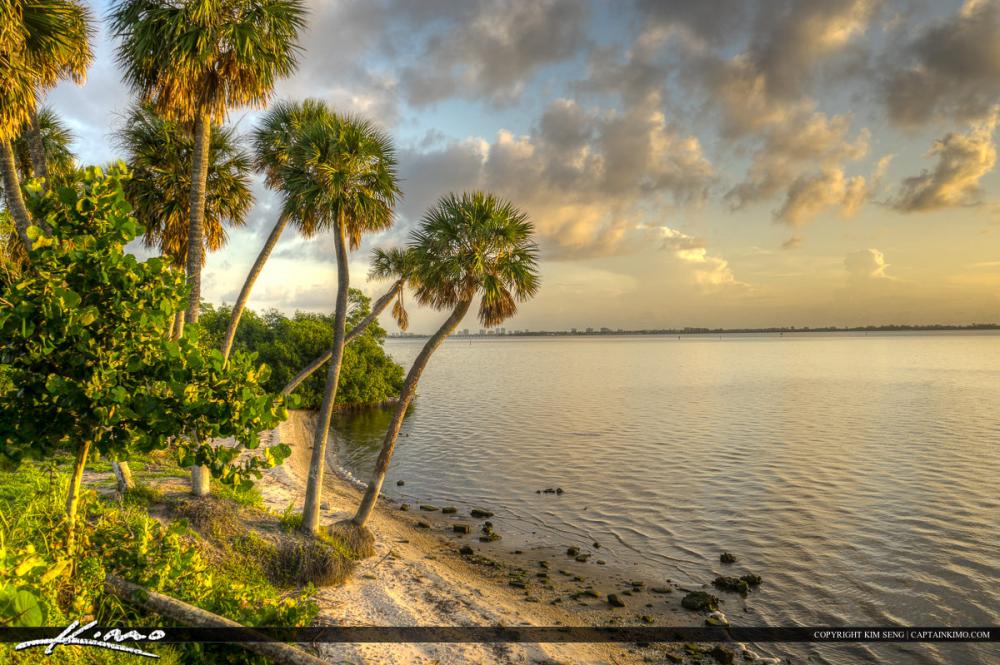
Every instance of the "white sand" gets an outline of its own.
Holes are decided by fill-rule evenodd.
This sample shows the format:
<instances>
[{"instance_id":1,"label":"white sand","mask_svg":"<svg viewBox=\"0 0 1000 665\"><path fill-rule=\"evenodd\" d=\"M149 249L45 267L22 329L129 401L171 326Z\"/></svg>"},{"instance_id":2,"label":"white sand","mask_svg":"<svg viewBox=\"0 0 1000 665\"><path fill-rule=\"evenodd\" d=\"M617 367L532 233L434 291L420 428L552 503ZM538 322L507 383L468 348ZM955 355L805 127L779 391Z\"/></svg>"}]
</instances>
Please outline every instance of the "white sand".
<instances>
[{"instance_id":1,"label":"white sand","mask_svg":"<svg viewBox=\"0 0 1000 665\"><path fill-rule=\"evenodd\" d=\"M319 623L329 625L366 626L416 626L581 625L581 616L547 603L528 603L512 589L488 577L461 558L443 539L418 531L395 511L377 509L370 526L377 539L376 556L361 562L352 580L343 586L322 589L315 598L322 608ZM569 664L642 662L641 656L627 645L549 644L371 644L349 645L321 644L321 656L333 663L423 664L428 663L564 663ZM279 440L292 446L293 453L283 466L271 470L258 485L268 508L281 511L291 503L301 506L313 437L313 414L295 411L275 434ZM322 522L327 525L351 516L359 498L358 491L329 471L323 498Z\"/></svg>"}]
</instances>

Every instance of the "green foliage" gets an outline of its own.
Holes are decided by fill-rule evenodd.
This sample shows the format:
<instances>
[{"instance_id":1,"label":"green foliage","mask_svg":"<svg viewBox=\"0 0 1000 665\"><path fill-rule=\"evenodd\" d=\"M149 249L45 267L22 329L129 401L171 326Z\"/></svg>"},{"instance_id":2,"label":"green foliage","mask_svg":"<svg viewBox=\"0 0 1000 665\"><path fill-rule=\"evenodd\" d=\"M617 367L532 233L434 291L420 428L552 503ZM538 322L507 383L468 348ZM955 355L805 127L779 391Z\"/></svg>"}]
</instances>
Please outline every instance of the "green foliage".
<instances>
[{"instance_id":1,"label":"green foliage","mask_svg":"<svg viewBox=\"0 0 1000 665\"><path fill-rule=\"evenodd\" d=\"M294 502L287 507L279 517L279 523L282 529L289 532L298 531L301 527L303 518L301 512L295 510Z\"/></svg>"},{"instance_id":2,"label":"green foliage","mask_svg":"<svg viewBox=\"0 0 1000 665\"><path fill-rule=\"evenodd\" d=\"M61 182L71 177L76 168L76 160L69 147L74 140L73 134L55 111L51 107L43 106L36 110L40 137L50 182ZM12 143L19 179L23 183L39 175L35 174L29 151L29 126Z\"/></svg>"},{"instance_id":3,"label":"green foliage","mask_svg":"<svg viewBox=\"0 0 1000 665\"><path fill-rule=\"evenodd\" d=\"M291 595L283 594L251 566L219 565L205 546L183 523L161 524L138 506L101 501L93 491L82 494L80 511L93 526L83 537L80 557L67 560L52 533L61 518L63 497L68 481L67 473L27 462L16 472L0 472L0 580L0 625L65 625L83 616L94 616L102 625L150 623L139 610L104 592L103 579L109 573L248 625L307 626L317 615L317 606L309 599L313 589ZM219 653L205 657L211 647L185 646L187 662L220 662ZM248 655L239 651L237 662L246 662ZM170 649L159 645L153 650Z\"/></svg>"},{"instance_id":4,"label":"green foliage","mask_svg":"<svg viewBox=\"0 0 1000 665\"><path fill-rule=\"evenodd\" d=\"M145 226L143 240L145 247L157 247L176 266L183 268L187 260L190 211L191 169L195 140L189 126L157 116L148 106L135 105L117 136L119 146L124 152L134 176L125 183L126 197ZM252 170L251 157L242 147L240 138L232 127L212 126L209 142L209 157L203 227L205 252L220 250L228 240L226 227L242 227L253 204L251 189Z\"/></svg>"},{"instance_id":5,"label":"green foliage","mask_svg":"<svg viewBox=\"0 0 1000 665\"><path fill-rule=\"evenodd\" d=\"M268 391L279 392L306 365L330 349L333 337L334 316L299 312L290 318L273 309L259 315L247 309L243 314L234 343L234 350L252 351L271 368L271 374L263 385ZM397 397L403 381L403 369L382 349L386 331L376 321L369 324L364 333L346 345L336 402L340 407L355 408L386 402ZM230 307L215 308L205 305L199 320L206 345L214 348L220 345L231 315ZM294 392L302 408L316 409L320 406L325 386L326 371L317 370ZM370 311L370 300L359 291L351 289L352 307L348 317L348 330L363 319Z\"/></svg>"},{"instance_id":6,"label":"green foliage","mask_svg":"<svg viewBox=\"0 0 1000 665\"><path fill-rule=\"evenodd\" d=\"M123 196L122 183L129 175L120 164L105 175L99 168L84 169L75 183L41 193L36 186L30 194L34 216L53 230L45 236L37 226L28 228L36 242L30 254L32 270L0 291L0 365L6 378L0 381L0 462L17 464L21 459L45 457L88 440L98 452L113 457L164 448L173 442L180 465L204 464L224 483L248 487L261 468L279 462L290 452L287 446L274 446L236 466L239 447L215 447L203 442L231 436L245 448L257 448L260 432L272 428L287 415L282 399L265 391L268 369L249 354L234 354L227 365L217 350L206 351L198 342L198 326L188 326L181 340L167 340L170 319L187 298L183 277L157 257L141 263L123 248L142 231Z\"/></svg>"}]
</instances>

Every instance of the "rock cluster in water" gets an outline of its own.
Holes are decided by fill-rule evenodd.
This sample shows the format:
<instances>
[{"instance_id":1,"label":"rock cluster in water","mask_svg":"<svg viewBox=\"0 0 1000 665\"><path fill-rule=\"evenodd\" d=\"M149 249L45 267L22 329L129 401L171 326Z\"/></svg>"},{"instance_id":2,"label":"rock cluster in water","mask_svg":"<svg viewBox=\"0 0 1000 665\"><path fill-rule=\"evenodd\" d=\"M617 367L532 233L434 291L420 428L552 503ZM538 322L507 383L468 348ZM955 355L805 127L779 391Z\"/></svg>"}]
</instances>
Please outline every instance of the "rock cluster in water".
<instances>
[{"instance_id":1,"label":"rock cluster in water","mask_svg":"<svg viewBox=\"0 0 1000 665\"><path fill-rule=\"evenodd\" d=\"M714 611L718 609L719 598L706 592L700 591L693 591L685 595L681 602L682 607L689 610L696 611Z\"/></svg>"},{"instance_id":2,"label":"rock cluster in water","mask_svg":"<svg viewBox=\"0 0 1000 665\"><path fill-rule=\"evenodd\" d=\"M760 586L762 579L760 576L753 574L747 574L739 577L731 576L720 576L715 578L712 583L716 588L724 591L735 592L745 595L749 593L752 587Z\"/></svg>"}]
</instances>

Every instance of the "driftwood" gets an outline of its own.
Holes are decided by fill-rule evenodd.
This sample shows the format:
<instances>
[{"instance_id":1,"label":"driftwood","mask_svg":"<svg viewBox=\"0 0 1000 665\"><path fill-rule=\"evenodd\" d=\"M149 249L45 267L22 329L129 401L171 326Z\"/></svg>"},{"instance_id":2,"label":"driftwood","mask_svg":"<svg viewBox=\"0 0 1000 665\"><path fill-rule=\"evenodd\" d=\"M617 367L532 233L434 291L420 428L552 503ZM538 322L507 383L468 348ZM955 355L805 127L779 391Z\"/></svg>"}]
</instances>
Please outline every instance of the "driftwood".
<instances>
[{"instance_id":1,"label":"driftwood","mask_svg":"<svg viewBox=\"0 0 1000 665\"><path fill-rule=\"evenodd\" d=\"M236 622L181 601L144 588L111 575L107 575L105 582L106 589L123 600L140 606L165 617L182 623L189 626L206 627L244 628ZM327 665L325 661L289 644L270 642L238 642L238 646L262 655L277 663L292 665Z\"/></svg>"}]
</instances>

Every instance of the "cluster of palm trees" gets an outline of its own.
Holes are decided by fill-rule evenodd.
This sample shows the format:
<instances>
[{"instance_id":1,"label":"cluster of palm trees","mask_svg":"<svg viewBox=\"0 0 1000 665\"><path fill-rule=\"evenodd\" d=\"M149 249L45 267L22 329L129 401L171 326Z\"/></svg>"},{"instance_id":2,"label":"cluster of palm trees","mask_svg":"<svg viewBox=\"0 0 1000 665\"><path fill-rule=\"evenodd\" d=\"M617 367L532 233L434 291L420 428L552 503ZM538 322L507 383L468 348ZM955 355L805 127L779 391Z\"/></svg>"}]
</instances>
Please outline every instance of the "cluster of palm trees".
<instances>
[{"instance_id":1,"label":"cluster of palm trees","mask_svg":"<svg viewBox=\"0 0 1000 665\"><path fill-rule=\"evenodd\" d=\"M237 299L221 350L226 360L255 282L288 224L306 238L325 232L333 235L338 274L334 334L329 351L312 362L285 389L286 395L314 371L327 365L326 388L319 413L301 525L308 534L318 531L327 445L345 345L392 304L392 315L404 330L408 319L402 296L409 287L420 304L451 313L435 334L431 336L409 370L370 483L351 525L364 528L377 501L403 419L428 360L478 299L481 323L490 328L516 313L517 304L533 296L539 287L532 223L512 204L484 192L445 196L426 213L405 247L373 250L370 277L392 281L367 318L348 332L349 252L358 250L365 236L390 228L401 193L393 141L370 121L336 112L320 100L282 101L268 107L251 137L252 151L244 150L235 131L222 125L229 108L267 106L277 80L294 72L299 52L295 40L305 21L304 0L119 0L109 11L110 33L118 40L117 57L124 79L138 99L117 139L134 173L126 193L146 231L145 242L170 257L176 269L185 271L191 294L186 311L179 313L169 334L182 336L185 323L197 324L204 254L226 243L226 227L242 226L253 202L250 183L254 169L264 174L266 185L281 196L282 207ZM11 0L0 11L0 159L6 204L18 233L6 242L26 256L30 218L22 197L21 181L30 177L43 188L54 170L66 171L69 137L51 112L39 106L40 96L60 79L70 77L81 83L91 59L92 16L78 0ZM192 493L203 496L209 492L207 469L192 468Z\"/></svg>"}]
</instances>

